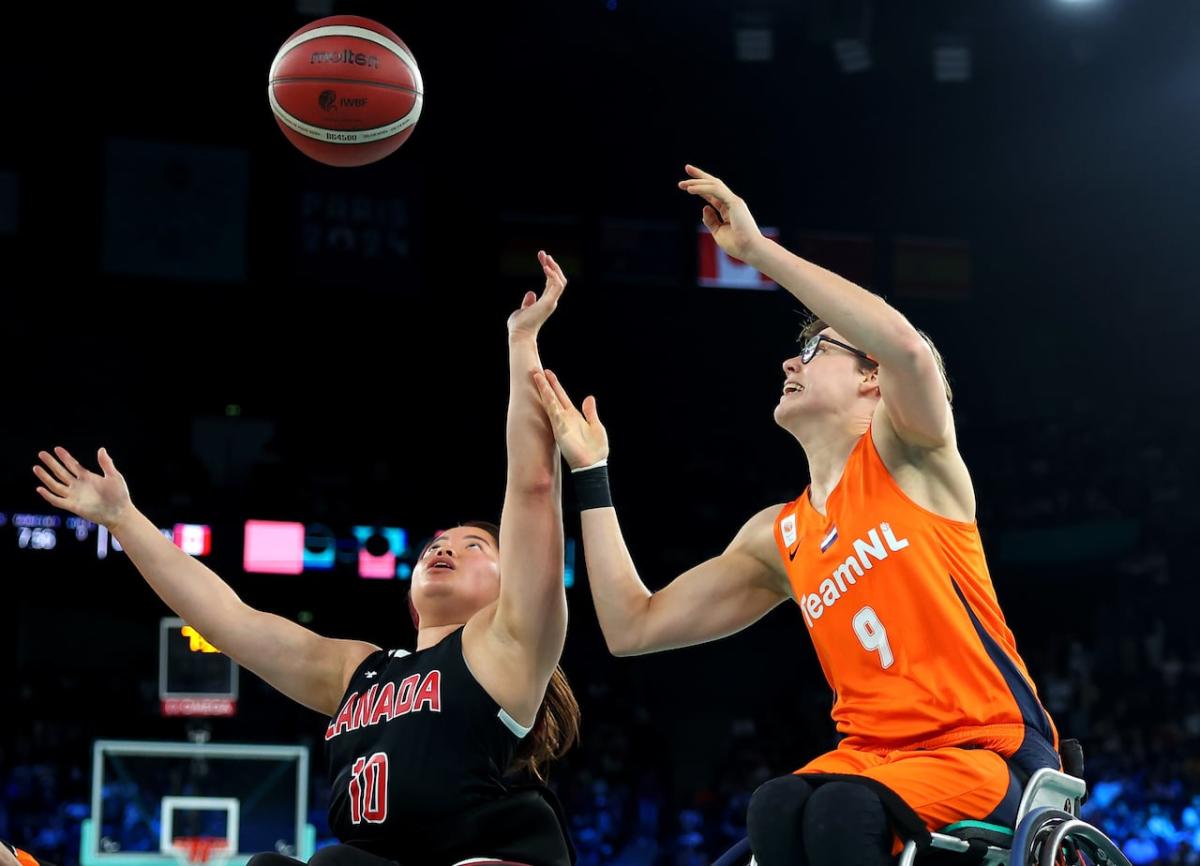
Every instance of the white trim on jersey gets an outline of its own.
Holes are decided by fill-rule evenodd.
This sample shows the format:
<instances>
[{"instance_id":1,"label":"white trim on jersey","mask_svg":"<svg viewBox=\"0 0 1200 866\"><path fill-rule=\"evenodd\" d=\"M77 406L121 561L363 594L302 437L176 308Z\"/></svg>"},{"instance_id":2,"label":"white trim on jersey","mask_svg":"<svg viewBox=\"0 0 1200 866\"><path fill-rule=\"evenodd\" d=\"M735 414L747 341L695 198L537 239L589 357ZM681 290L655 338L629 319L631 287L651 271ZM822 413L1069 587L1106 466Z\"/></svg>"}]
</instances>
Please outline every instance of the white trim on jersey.
<instances>
[{"instance_id":1,"label":"white trim on jersey","mask_svg":"<svg viewBox=\"0 0 1200 866\"><path fill-rule=\"evenodd\" d=\"M523 738L529 734L532 729L532 726L527 727L520 724L501 707L498 712L498 717L503 724L518 738Z\"/></svg>"},{"instance_id":2,"label":"white trim on jersey","mask_svg":"<svg viewBox=\"0 0 1200 866\"><path fill-rule=\"evenodd\" d=\"M500 720L513 734L519 738L524 738L532 730L532 726L526 727L519 723L501 707L498 711L497 716ZM463 662L469 674L482 689L482 685L467 661L464 649L463 656ZM487 695L487 689L483 690Z\"/></svg>"},{"instance_id":3,"label":"white trim on jersey","mask_svg":"<svg viewBox=\"0 0 1200 866\"><path fill-rule=\"evenodd\" d=\"M412 654L410 651L402 649L394 649L387 652L388 657L399 658L404 657Z\"/></svg>"}]
</instances>

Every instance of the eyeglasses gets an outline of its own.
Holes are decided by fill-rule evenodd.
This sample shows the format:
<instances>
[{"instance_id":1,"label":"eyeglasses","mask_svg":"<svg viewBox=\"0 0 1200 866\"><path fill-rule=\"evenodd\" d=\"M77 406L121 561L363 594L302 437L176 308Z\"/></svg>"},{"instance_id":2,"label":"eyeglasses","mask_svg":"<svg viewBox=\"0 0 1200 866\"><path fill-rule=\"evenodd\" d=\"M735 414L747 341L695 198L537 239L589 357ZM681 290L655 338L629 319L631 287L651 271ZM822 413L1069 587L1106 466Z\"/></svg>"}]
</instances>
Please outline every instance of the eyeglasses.
<instances>
[{"instance_id":1,"label":"eyeglasses","mask_svg":"<svg viewBox=\"0 0 1200 866\"><path fill-rule=\"evenodd\" d=\"M804 341L799 357L802 363L806 365L814 358L821 343L826 342L844 349L873 365L877 365L876 361L866 354L843 342L821 335L815 335Z\"/></svg>"}]
</instances>

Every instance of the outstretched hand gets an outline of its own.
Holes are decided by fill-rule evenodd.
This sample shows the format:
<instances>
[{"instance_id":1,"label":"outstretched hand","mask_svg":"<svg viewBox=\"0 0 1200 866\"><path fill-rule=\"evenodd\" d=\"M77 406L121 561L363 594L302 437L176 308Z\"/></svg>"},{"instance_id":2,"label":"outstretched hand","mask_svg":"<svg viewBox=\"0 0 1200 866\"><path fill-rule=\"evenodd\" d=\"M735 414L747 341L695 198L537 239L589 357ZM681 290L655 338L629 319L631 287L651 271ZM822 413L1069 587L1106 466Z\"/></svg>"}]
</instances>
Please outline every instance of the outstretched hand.
<instances>
[{"instance_id":1,"label":"outstretched hand","mask_svg":"<svg viewBox=\"0 0 1200 866\"><path fill-rule=\"evenodd\" d=\"M37 493L50 504L93 522L110 527L121 520L132 507L131 497L125 480L104 447L98 451L97 458L102 474L96 474L87 469L64 448L56 447L53 454L43 451L38 454L44 466L35 466L32 471L43 484L37 488Z\"/></svg>"},{"instance_id":2,"label":"outstretched hand","mask_svg":"<svg viewBox=\"0 0 1200 866\"><path fill-rule=\"evenodd\" d=\"M534 372L534 380L543 406L551 423L555 438L564 457L571 468L577 469L589 466L608 458L609 446L606 430L598 417L594 395L584 398L581 413L574 405L554 373L548 369L543 372Z\"/></svg>"},{"instance_id":3,"label":"outstretched hand","mask_svg":"<svg viewBox=\"0 0 1200 866\"><path fill-rule=\"evenodd\" d=\"M540 298L532 291L527 292L524 296L520 307L509 316L508 320L509 342L523 339L535 339L541 327L554 311L566 285L567 280L561 268L550 255L543 251L539 251L538 258L545 275L545 284Z\"/></svg>"},{"instance_id":4,"label":"outstretched hand","mask_svg":"<svg viewBox=\"0 0 1200 866\"><path fill-rule=\"evenodd\" d=\"M744 261L749 260L755 250L765 239L744 201L735 195L722 180L690 164L684 167L689 178L679 182L679 188L690 194L699 196L707 202L702 211L702 221L721 248L731 257Z\"/></svg>"}]
</instances>

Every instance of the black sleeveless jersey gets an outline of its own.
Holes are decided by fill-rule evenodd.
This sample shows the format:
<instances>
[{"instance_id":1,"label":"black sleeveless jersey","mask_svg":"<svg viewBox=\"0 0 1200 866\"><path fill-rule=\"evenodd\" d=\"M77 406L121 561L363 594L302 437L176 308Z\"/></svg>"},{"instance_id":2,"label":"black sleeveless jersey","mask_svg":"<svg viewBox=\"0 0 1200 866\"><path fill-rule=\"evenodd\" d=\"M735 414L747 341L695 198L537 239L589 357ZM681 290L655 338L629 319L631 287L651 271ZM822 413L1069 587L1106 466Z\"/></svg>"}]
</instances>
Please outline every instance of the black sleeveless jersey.
<instances>
[{"instance_id":1,"label":"black sleeveless jersey","mask_svg":"<svg viewBox=\"0 0 1200 866\"><path fill-rule=\"evenodd\" d=\"M510 791L503 780L526 730L503 711L472 675L465 662L460 628L433 646L420 651L382 650L369 655L352 675L338 713L326 730L332 785L328 824L339 840L405 864L453 863L466 857L493 857L512 852L511 820L501 817L509 812ZM554 835L558 824L549 808L539 805L533 821L539 832Z\"/></svg>"}]
</instances>

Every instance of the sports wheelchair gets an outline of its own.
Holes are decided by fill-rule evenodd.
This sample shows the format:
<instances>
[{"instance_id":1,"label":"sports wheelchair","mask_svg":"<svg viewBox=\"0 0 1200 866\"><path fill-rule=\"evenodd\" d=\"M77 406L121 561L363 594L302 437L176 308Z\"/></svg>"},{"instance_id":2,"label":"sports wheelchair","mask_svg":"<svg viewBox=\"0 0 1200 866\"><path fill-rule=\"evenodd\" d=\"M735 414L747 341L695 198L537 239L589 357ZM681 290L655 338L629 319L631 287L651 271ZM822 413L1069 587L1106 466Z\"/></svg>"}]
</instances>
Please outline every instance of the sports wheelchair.
<instances>
[{"instance_id":1,"label":"sports wheelchair","mask_svg":"<svg viewBox=\"0 0 1200 866\"><path fill-rule=\"evenodd\" d=\"M937 831L908 835L896 866L914 866L918 861L943 866L1120 866L1132 866L1116 844L1097 828L1080 819L1080 809L1088 794L1083 776L1083 752L1078 740L1063 740L1060 751L1064 770L1040 769L1033 773L1025 784L1014 828L970 820L959 821ZM719 858L713 866L756 866L748 839L744 839ZM907 806L893 802L887 804L897 825L920 826L921 820L910 810L908 815L896 815L897 810Z\"/></svg>"}]
</instances>

